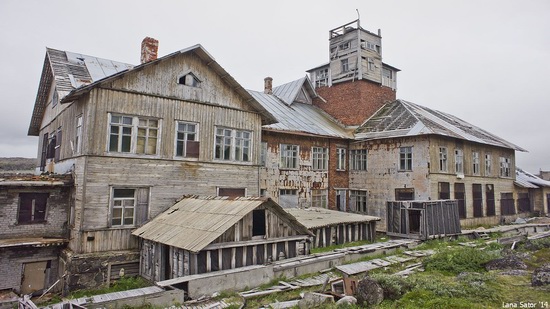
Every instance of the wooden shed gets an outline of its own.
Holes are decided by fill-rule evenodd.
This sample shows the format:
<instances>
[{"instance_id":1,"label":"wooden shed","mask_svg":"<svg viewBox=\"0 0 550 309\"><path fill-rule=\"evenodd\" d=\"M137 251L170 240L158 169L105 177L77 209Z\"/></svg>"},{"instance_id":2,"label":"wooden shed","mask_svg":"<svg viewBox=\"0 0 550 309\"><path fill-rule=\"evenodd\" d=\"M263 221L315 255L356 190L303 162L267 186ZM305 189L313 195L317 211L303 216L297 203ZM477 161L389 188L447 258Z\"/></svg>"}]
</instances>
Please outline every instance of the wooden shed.
<instances>
[{"instance_id":1,"label":"wooden shed","mask_svg":"<svg viewBox=\"0 0 550 309\"><path fill-rule=\"evenodd\" d=\"M222 197L204 197L190 196L184 198L167 210L143 226L135 230L132 234L140 238L140 272L143 277L156 281L171 279L185 276L266 263L309 253L309 240L312 235L308 229L269 198L245 197L232 198Z\"/></svg>"},{"instance_id":2,"label":"wooden shed","mask_svg":"<svg viewBox=\"0 0 550 309\"><path fill-rule=\"evenodd\" d=\"M441 236L456 235L461 233L460 221L458 209L458 200L435 200L433 201L391 201L387 202L387 235L392 236L396 236L423 240Z\"/></svg>"},{"instance_id":3,"label":"wooden shed","mask_svg":"<svg viewBox=\"0 0 550 309\"><path fill-rule=\"evenodd\" d=\"M338 211L315 207L305 209L293 208L284 209L289 213L293 215L299 222L307 227L315 236L313 243L313 247L324 247L332 245L337 245L350 242L364 240L373 241L376 233L376 222L382 220L378 217L370 216L360 214Z\"/></svg>"}]
</instances>

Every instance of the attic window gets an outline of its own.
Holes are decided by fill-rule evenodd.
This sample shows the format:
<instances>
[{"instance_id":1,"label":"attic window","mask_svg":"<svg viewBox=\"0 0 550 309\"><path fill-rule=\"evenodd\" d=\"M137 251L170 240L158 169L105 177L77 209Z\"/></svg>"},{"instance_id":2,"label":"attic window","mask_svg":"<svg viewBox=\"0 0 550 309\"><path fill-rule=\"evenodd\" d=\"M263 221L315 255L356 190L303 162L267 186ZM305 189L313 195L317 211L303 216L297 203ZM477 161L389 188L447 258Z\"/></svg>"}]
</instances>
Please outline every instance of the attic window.
<instances>
[{"instance_id":1,"label":"attic window","mask_svg":"<svg viewBox=\"0 0 550 309\"><path fill-rule=\"evenodd\" d=\"M57 89L55 87L53 92L52 99L52 108L56 106L57 105L59 101Z\"/></svg>"},{"instance_id":2,"label":"attic window","mask_svg":"<svg viewBox=\"0 0 550 309\"><path fill-rule=\"evenodd\" d=\"M184 85L192 87L200 87L200 85L201 81L192 73L188 73L178 78L178 84Z\"/></svg>"}]
</instances>

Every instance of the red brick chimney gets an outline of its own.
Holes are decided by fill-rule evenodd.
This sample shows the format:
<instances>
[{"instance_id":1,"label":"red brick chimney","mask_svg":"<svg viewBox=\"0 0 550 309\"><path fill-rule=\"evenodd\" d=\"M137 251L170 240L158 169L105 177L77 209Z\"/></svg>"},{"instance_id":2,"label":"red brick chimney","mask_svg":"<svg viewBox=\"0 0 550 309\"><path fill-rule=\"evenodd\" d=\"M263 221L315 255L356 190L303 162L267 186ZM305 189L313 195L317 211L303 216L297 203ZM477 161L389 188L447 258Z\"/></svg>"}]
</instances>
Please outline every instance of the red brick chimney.
<instances>
[{"instance_id":1,"label":"red brick chimney","mask_svg":"<svg viewBox=\"0 0 550 309\"><path fill-rule=\"evenodd\" d=\"M267 94L272 94L272 84L273 78L269 77L265 77L267 78L264 78L264 93Z\"/></svg>"},{"instance_id":2,"label":"red brick chimney","mask_svg":"<svg viewBox=\"0 0 550 309\"><path fill-rule=\"evenodd\" d=\"M147 37L143 39L141 46L141 63L144 63L152 61L157 59L158 53L158 47L159 43L158 40L157 40L153 38Z\"/></svg>"}]
</instances>

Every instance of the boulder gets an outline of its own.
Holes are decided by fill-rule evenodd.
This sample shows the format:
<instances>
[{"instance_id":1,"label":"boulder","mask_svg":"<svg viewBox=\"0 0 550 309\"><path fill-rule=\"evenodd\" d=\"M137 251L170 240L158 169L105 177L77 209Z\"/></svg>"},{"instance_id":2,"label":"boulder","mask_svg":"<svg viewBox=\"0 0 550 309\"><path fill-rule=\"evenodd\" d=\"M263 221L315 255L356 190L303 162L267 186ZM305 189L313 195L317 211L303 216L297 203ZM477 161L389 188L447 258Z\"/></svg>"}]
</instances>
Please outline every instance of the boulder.
<instances>
[{"instance_id":1,"label":"boulder","mask_svg":"<svg viewBox=\"0 0 550 309\"><path fill-rule=\"evenodd\" d=\"M484 267L488 270L510 270L523 269L527 269L527 265L517 256L513 254L511 254L502 258L496 259L488 262Z\"/></svg>"},{"instance_id":2,"label":"boulder","mask_svg":"<svg viewBox=\"0 0 550 309\"><path fill-rule=\"evenodd\" d=\"M319 307L324 304L329 303L334 303L334 297L331 295L322 294L322 293L309 292L304 294L303 298L298 302L298 307L301 309L311 308L315 308Z\"/></svg>"},{"instance_id":3,"label":"boulder","mask_svg":"<svg viewBox=\"0 0 550 309\"><path fill-rule=\"evenodd\" d=\"M550 285L550 263L548 263L534 270L532 277L532 281L531 282L532 286L537 286Z\"/></svg>"},{"instance_id":4,"label":"boulder","mask_svg":"<svg viewBox=\"0 0 550 309\"><path fill-rule=\"evenodd\" d=\"M357 299L355 297L351 296L345 296L336 302L336 305L339 306L348 306L353 305L357 303Z\"/></svg>"},{"instance_id":5,"label":"boulder","mask_svg":"<svg viewBox=\"0 0 550 309\"><path fill-rule=\"evenodd\" d=\"M374 280L369 277L365 277L364 279L360 280L358 284L356 289L355 296L359 305L367 305L371 306L380 304L384 299L384 295L382 287Z\"/></svg>"}]
</instances>

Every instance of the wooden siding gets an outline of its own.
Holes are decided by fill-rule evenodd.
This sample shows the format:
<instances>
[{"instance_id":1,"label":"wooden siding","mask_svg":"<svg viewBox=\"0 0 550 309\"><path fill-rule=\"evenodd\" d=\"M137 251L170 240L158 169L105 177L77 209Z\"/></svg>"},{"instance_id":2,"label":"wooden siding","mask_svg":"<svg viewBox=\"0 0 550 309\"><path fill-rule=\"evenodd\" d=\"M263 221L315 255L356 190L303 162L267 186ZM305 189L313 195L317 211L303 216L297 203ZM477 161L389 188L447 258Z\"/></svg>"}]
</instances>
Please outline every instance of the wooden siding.
<instances>
[{"instance_id":1,"label":"wooden siding","mask_svg":"<svg viewBox=\"0 0 550 309\"><path fill-rule=\"evenodd\" d=\"M333 245L338 245L350 242L359 241L374 241L376 234L376 221L369 222L348 224L339 224L310 229L315 236L313 242L313 247L325 247Z\"/></svg>"}]
</instances>

